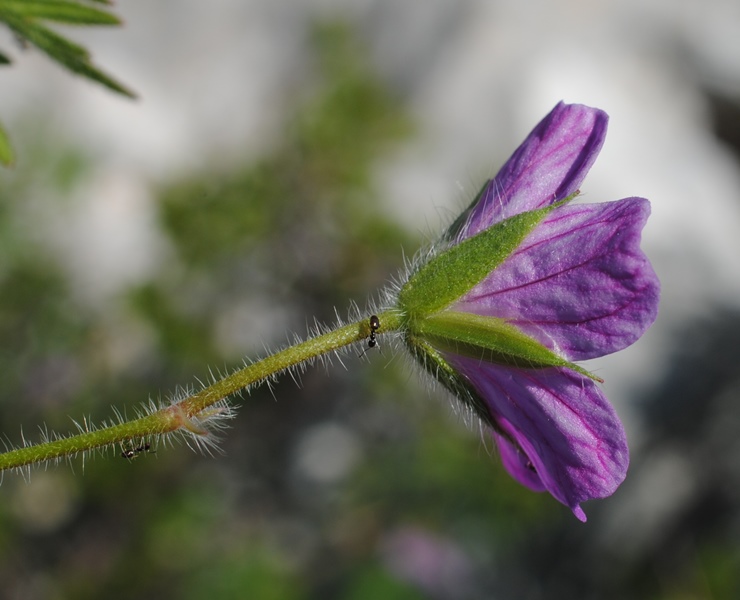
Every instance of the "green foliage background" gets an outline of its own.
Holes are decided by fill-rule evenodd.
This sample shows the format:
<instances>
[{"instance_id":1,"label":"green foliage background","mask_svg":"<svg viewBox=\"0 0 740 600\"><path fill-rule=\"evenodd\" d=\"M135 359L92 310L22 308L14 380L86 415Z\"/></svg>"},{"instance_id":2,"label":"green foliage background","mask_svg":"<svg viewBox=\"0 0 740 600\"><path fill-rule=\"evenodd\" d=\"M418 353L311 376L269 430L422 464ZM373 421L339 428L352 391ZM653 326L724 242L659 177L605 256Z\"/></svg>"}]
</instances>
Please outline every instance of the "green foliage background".
<instances>
[{"instance_id":1,"label":"green foliage background","mask_svg":"<svg viewBox=\"0 0 740 600\"><path fill-rule=\"evenodd\" d=\"M738 548L717 535L692 536L697 550L684 555L660 546L637 558L614 553L604 526L620 495L587 508L590 520L585 528L551 498L526 491L512 481L489 453L488 440L440 400L443 395L420 386L403 359L385 344L360 360L350 353L341 365L309 367L298 386L288 376L243 398L237 419L222 442L224 456L200 456L183 447L163 448L130 461L114 455L32 472L30 482L6 473L0 493L0 596L11 598L134 598L387 599L512 597L647 598L729 598L740 592ZM174 251L150 280L116 297L102 314L81 302L51 246L34 233L37 216L44 209L40 181L63 201L95 161L75 148L54 146L52 134L22 146L29 159L17 170L0 175L0 426L11 446L37 437L37 427L71 431L69 416L97 421L111 417L111 406L130 411L138 404L210 376L207 370L236 367L244 357L219 341L219 320L246 305L248 318L238 326L270 331L268 340L253 339L252 358L263 343L281 344L287 331L305 332L307 321L332 322L353 300L361 304L401 268L402 249L410 255L422 241L387 217L373 185L373 169L383 157L414 137L414 128L393 90L372 72L350 30L338 23L317 26L313 40L315 92L308 100L299 100L272 153L248 164L216 165L178 181L155 183L159 223ZM348 433L361 452L347 476L327 481L311 479L298 467L303 439L329 423ZM111 347L144 344L149 349L134 363L110 361ZM666 582L666 564L683 568Z\"/></svg>"}]
</instances>

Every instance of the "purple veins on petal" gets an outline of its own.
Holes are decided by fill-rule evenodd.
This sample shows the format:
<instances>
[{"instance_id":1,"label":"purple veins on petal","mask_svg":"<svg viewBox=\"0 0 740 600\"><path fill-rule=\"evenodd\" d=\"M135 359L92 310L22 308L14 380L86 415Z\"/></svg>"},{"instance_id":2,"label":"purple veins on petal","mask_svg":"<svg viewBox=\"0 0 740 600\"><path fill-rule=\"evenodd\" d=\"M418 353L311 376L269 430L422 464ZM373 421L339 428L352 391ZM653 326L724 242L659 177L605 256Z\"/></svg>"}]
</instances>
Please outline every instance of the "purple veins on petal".
<instances>
[{"instance_id":1,"label":"purple veins on petal","mask_svg":"<svg viewBox=\"0 0 740 600\"><path fill-rule=\"evenodd\" d=\"M568 205L555 209L500 266L453 305L454 310L505 319L552 350L571 360L590 359L623 349L636 341L652 323L657 315L659 282L647 258L640 248L641 231L650 212L649 202L638 197L609 203Z\"/></svg>"},{"instance_id":2,"label":"purple veins on petal","mask_svg":"<svg viewBox=\"0 0 740 600\"><path fill-rule=\"evenodd\" d=\"M596 158L603 144L609 117L602 111L582 105L573 104L567 105L561 102L538 124L486 187L475 205L471 208L464 226L458 237L459 240L472 236L494 224L519 213L543 207L563 199L576 192Z\"/></svg>"},{"instance_id":3,"label":"purple veins on petal","mask_svg":"<svg viewBox=\"0 0 740 600\"><path fill-rule=\"evenodd\" d=\"M494 434L505 468L518 482L535 491L548 491L559 501L569 507L580 520L585 521L585 515L580 507L580 502L610 496L625 478L629 460L628 448L623 427L613 408L595 383L587 377L566 368L520 369L492 364L461 356L446 354L445 358L464 376L485 402L496 430Z\"/></svg>"}]
</instances>

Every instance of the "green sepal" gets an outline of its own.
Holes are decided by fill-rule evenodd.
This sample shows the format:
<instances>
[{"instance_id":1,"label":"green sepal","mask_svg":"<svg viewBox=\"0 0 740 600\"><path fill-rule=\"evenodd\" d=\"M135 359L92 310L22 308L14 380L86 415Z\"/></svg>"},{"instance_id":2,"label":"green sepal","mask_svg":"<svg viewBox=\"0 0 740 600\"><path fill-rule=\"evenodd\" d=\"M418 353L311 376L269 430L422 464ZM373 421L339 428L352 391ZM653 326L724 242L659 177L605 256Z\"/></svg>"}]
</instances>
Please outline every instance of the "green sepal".
<instances>
[{"instance_id":1,"label":"green sepal","mask_svg":"<svg viewBox=\"0 0 740 600\"><path fill-rule=\"evenodd\" d=\"M407 341L413 345L415 338L423 340L441 352L459 355L494 364L530 369L538 369L552 367L566 367L597 381L601 380L581 367L561 357L505 320L499 318L447 310L410 323Z\"/></svg>"},{"instance_id":2,"label":"green sepal","mask_svg":"<svg viewBox=\"0 0 740 600\"><path fill-rule=\"evenodd\" d=\"M398 298L398 307L412 320L418 317L428 315L443 309L472 289L507 258L521 243L524 239L559 203L543 208L521 213L497 223L475 235L445 250L433 258L412 275L400 291Z\"/></svg>"}]
</instances>

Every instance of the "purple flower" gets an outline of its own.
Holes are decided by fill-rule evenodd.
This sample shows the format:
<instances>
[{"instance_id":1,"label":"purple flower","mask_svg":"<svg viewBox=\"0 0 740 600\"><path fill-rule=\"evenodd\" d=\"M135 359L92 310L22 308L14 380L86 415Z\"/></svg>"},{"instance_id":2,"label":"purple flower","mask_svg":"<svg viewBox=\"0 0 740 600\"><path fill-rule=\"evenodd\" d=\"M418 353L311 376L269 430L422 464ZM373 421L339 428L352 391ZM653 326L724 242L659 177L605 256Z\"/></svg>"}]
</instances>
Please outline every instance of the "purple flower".
<instances>
[{"instance_id":1,"label":"purple flower","mask_svg":"<svg viewBox=\"0 0 740 600\"><path fill-rule=\"evenodd\" d=\"M585 522L581 502L611 495L625 478L629 459L624 427L592 375L570 362L606 355L632 345L656 319L660 284L649 262L639 247L641 231L651 210L647 200L635 197L602 204L569 204L601 148L606 133L607 115L591 107L559 104L538 125L446 234L450 257L421 267L409 280L409 331L406 341L414 354L448 387L466 399L492 428L505 467L516 480L535 491L548 491ZM442 269L463 264L464 248L480 246L487 231L509 244L484 275L472 274L466 284L453 280L444 306L430 308L427 315L414 306L422 285L435 285L444 293ZM489 327L495 339L489 343L480 332ZM506 237L524 219L520 234ZM404 289L400 290L400 307L404 309Z\"/></svg>"}]
</instances>

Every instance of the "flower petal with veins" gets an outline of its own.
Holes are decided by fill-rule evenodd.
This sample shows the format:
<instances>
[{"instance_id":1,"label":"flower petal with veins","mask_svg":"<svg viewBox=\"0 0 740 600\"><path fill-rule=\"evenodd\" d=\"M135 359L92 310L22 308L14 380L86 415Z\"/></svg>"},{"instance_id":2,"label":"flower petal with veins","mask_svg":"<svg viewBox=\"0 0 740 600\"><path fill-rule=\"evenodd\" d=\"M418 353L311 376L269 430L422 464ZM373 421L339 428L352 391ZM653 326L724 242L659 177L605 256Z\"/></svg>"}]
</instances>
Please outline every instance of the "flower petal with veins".
<instances>
[{"instance_id":1,"label":"flower petal with veins","mask_svg":"<svg viewBox=\"0 0 740 600\"><path fill-rule=\"evenodd\" d=\"M606 134L608 116L602 111L581 105L568 105L561 102L540 122L484 189L474 204L468 210L464 229L460 233L458 239L467 238L498 222L517 214L542 207L564 199L576 192L602 147Z\"/></svg>"},{"instance_id":2,"label":"flower petal with veins","mask_svg":"<svg viewBox=\"0 0 740 600\"><path fill-rule=\"evenodd\" d=\"M535 491L547 490L558 500L571 508L579 520L586 521L585 515L580 507L582 501L610 496L625 478L629 460L629 454L624 429L614 410L594 381L585 376L565 368L520 369L485 363L470 358L446 354L447 361L463 375L486 402L495 420L495 436L505 467L516 480Z\"/></svg>"},{"instance_id":3,"label":"flower petal with veins","mask_svg":"<svg viewBox=\"0 0 740 600\"><path fill-rule=\"evenodd\" d=\"M633 198L608 203L567 205L556 209L546 217L513 253L485 279L452 306L453 310L506 319L550 349L557 351L569 360L585 360L618 351L634 343L653 322L657 314L659 283L650 263L640 248L640 234L650 212L649 204L645 199Z\"/></svg>"}]
</instances>

